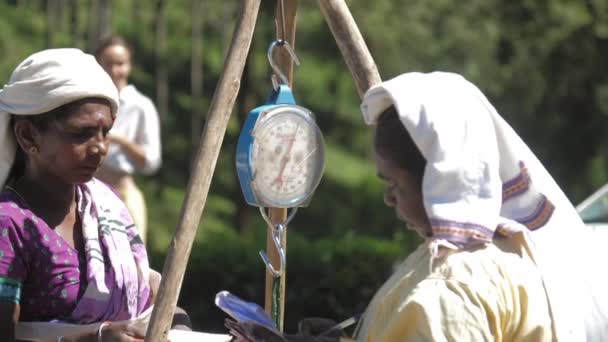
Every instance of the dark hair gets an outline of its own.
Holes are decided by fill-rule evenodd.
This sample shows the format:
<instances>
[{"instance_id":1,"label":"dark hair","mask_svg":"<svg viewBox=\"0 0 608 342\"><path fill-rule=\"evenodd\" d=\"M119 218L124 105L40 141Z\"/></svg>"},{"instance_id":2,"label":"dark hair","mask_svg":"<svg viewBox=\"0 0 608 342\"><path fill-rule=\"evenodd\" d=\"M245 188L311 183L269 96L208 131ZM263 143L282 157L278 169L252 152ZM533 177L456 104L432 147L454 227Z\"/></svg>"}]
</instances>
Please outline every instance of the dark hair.
<instances>
[{"instance_id":1,"label":"dark hair","mask_svg":"<svg viewBox=\"0 0 608 342\"><path fill-rule=\"evenodd\" d=\"M121 36L115 35L114 36L110 36L101 41L100 45L97 48L94 53L95 59L99 60L104 50L109 47L117 45L123 47L127 49L131 58L133 57L133 50L131 46L126 39Z\"/></svg>"},{"instance_id":2,"label":"dark hair","mask_svg":"<svg viewBox=\"0 0 608 342\"><path fill-rule=\"evenodd\" d=\"M391 106L381 114L377 121L374 140L374 147L377 154L393 162L399 167L406 170L419 180L421 184L423 178L426 161L403 124L400 119L394 106Z\"/></svg>"},{"instance_id":3,"label":"dark hair","mask_svg":"<svg viewBox=\"0 0 608 342\"><path fill-rule=\"evenodd\" d=\"M82 100L78 100L61 106L44 113L36 115L11 115L12 122L13 126L16 121L28 121L40 131L47 131L51 124L62 120L67 117L74 112L77 103L78 103Z\"/></svg>"},{"instance_id":4,"label":"dark hair","mask_svg":"<svg viewBox=\"0 0 608 342\"><path fill-rule=\"evenodd\" d=\"M94 102L106 104L111 107L111 102L107 99L99 97L85 97L87 98L78 99L55 108L47 112L35 115L11 115L11 119L13 126L16 121L22 120L26 120L32 123L39 131L46 131L53 123L61 121L73 114L84 102Z\"/></svg>"}]
</instances>

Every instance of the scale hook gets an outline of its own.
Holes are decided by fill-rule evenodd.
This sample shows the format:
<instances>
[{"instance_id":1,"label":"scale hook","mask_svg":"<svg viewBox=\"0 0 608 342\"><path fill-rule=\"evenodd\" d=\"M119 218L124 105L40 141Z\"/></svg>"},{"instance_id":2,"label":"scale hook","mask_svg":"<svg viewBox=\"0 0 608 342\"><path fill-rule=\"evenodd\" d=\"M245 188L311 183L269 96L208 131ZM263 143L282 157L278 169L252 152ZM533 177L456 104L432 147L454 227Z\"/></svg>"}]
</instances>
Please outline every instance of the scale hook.
<instances>
[{"instance_id":1,"label":"scale hook","mask_svg":"<svg viewBox=\"0 0 608 342\"><path fill-rule=\"evenodd\" d=\"M285 47L287 50L294 63L299 66L300 62L295 52L291 46L287 41L281 39L273 41L270 45L267 53L270 66L273 70L274 74L271 78L273 86L276 91L279 85L277 78L278 77L283 84L287 85L289 82L286 75L282 72L277 64L274 59L274 49L277 45Z\"/></svg>"}]
</instances>

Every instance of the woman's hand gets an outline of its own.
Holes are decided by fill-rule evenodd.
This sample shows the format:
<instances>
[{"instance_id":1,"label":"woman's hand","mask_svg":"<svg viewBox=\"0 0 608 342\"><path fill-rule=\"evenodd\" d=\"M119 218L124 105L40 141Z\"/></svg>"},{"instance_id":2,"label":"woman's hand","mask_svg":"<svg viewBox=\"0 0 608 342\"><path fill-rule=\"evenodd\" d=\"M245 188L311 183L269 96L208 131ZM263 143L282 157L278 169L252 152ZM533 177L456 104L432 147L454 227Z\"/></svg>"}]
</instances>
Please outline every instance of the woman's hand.
<instances>
[{"instance_id":1,"label":"woman's hand","mask_svg":"<svg viewBox=\"0 0 608 342\"><path fill-rule=\"evenodd\" d=\"M106 342L134 342L143 341L145 336L145 331L138 329L132 325L130 325L123 323L112 323L102 327L100 334L98 330L98 336L101 336L101 341Z\"/></svg>"},{"instance_id":2,"label":"woman's hand","mask_svg":"<svg viewBox=\"0 0 608 342\"><path fill-rule=\"evenodd\" d=\"M225 320L225 326L229 329L230 333L233 337L233 341L238 342L255 342L259 341L274 342L337 342L341 339L339 335L325 334L322 336L314 336L303 334L290 335L288 334L282 334L274 330L252 322L237 322L230 319ZM323 325L324 327L326 323L328 329L332 326L329 320L324 320ZM318 320L314 323L322 323L318 318L313 320ZM320 326L315 324L315 328Z\"/></svg>"},{"instance_id":3,"label":"woman's hand","mask_svg":"<svg viewBox=\"0 0 608 342\"><path fill-rule=\"evenodd\" d=\"M145 150L137 144L120 135L108 134L108 140L111 144L115 144L121 147L121 148L128 156L131 161L134 162L137 168L142 168L145 166L147 159Z\"/></svg>"},{"instance_id":4,"label":"woman's hand","mask_svg":"<svg viewBox=\"0 0 608 342\"><path fill-rule=\"evenodd\" d=\"M336 328L336 322L333 320L324 318L316 317L312 317L310 318L305 318L299 321L298 326L298 334L306 336L318 336L323 334L323 336L336 337L344 336L344 332L340 329Z\"/></svg>"},{"instance_id":5,"label":"woman's hand","mask_svg":"<svg viewBox=\"0 0 608 342\"><path fill-rule=\"evenodd\" d=\"M301 319L298 324L298 333L295 335L285 335L287 342L336 342L340 340L340 337L345 336L343 330L336 328L336 322L330 319L315 317Z\"/></svg>"},{"instance_id":6,"label":"woman's hand","mask_svg":"<svg viewBox=\"0 0 608 342\"><path fill-rule=\"evenodd\" d=\"M108 141L112 144L116 144L122 146L129 144L129 142L127 139L122 136L113 134L108 134Z\"/></svg>"}]
</instances>

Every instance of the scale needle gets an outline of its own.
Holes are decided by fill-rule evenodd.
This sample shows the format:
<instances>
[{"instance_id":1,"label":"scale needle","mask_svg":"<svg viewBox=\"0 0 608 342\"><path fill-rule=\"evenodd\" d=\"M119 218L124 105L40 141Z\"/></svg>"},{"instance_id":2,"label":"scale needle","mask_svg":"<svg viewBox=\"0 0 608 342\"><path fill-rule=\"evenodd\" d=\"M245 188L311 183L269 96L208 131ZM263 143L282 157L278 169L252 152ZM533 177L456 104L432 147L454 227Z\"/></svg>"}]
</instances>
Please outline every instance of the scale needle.
<instances>
[{"instance_id":1,"label":"scale needle","mask_svg":"<svg viewBox=\"0 0 608 342\"><path fill-rule=\"evenodd\" d=\"M313 153L317 150L317 147L316 147L310 151L308 155L299 162L293 167L295 168L299 167L301 164L311 157Z\"/></svg>"},{"instance_id":2,"label":"scale needle","mask_svg":"<svg viewBox=\"0 0 608 342\"><path fill-rule=\"evenodd\" d=\"M283 173L288 162L290 158L289 159L289 154L290 154L293 147L300 124L298 124L291 138L290 139L290 143L288 148L286 152L281 160L281 164L278 176L277 177L271 184L279 183L280 184L279 189L283 187Z\"/></svg>"}]
</instances>

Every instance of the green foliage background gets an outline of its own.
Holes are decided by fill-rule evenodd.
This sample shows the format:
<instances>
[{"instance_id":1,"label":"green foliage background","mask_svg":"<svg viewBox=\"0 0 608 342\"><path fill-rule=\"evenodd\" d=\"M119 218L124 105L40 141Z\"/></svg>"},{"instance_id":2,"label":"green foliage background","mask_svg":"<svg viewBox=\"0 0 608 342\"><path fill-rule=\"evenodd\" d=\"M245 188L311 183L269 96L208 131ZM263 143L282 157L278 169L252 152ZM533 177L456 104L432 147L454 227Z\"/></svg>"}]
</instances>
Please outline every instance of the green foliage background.
<instances>
[{"instance_id":1,"label":"green foliage background","mask_svg":"<svg viewBox=\"0 0 608 342\"><path fill-rule=\"evenodd\" d=\"M446 70L461 73L478 85L537 154L573 202L578 202L606 180L605 135L608 111L608 76L605 65L608 54L608 3L604 1L528 0L519 1L497 0L379 0L371 1L347 1L385 80L406 71ZM419 239L397 222L392 211L382 204L382 188L369 157L371 133L361 119L358 99L351 77L315 1L300 1L295 49L303 64L295 69L294 91L299 103L314 111L327 143L327 165L324 177L311 205L301 210L289 228L286 330L293 330L298 319L305 316L326 316L339 320L361 310L391 270L391 266L418 245ZM274 1L263 1L241 91L225 137L210 193L189 262L179 301L190 313L198 330L222 331L223 314L213 305L213 296L224 288L246 299L263 303L264 267L256 252L265 247L265 227L256 209L244 205L233 167L235 144L247 111L263 102L270 85L266 49L274 35ZM189 163L192 155L190 117L193 107L205 114L221 72L239 1L205 1L201 15L204 27L203 48L204 98L190 99L191 1L175 0L166 3L167 49L163 61L168 71L170 87L169 112L163 122L163 168L159 176L139 179L148 198L150 227L148 247L153 267L162 269L165 253L177 222L189 174ZM75 40L67 12L75 9L81 19L75 27L86 39L89 1L63 3L60 13L47 22L47 1L0 1L0 79L7 80L16 64L31 53L49 46L48 34L52 34L52 47L85 46L84 42ZM127 36L136 50L133 83L155 100L155 56L154 3L126 1L112 2L112 32Z\"/></svg>"}]
</instances>

